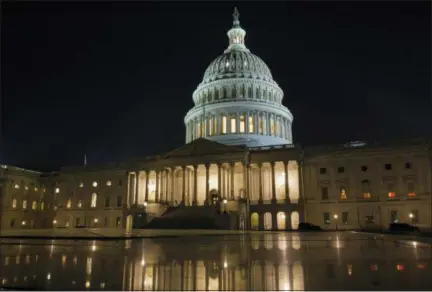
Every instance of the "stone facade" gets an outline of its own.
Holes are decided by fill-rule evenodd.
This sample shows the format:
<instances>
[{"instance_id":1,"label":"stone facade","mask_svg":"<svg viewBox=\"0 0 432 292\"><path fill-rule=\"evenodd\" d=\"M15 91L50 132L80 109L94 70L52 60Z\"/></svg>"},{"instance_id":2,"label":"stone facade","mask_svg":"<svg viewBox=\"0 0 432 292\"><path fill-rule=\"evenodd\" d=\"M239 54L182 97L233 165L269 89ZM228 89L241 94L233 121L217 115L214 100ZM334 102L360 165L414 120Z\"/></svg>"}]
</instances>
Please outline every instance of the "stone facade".
<instances>
[{"instance_id":1,"label":"stone facade","mask_svg":"<svg viewBox=\"0 0 432 292\"><path fill-rule=\"evenodd\" d=\"M233 215L237 221L231 228L267 230L285 230L296 229L299 222L305 221L330 229L386 229L391 221L397 220L414 224L423 230L431 230L431 143L427 141L414 141L407 143L357 145L345 145L329 147L304 147L289 145L250 148L226 145L204 139L199 139L161 155L112 165L65 168L57 173L43 174L8 166L2 166L3 215L1 228L65 228L84 227L107 228L132 228L142 215L148 220L160 216L170 207L193 208L212 206Z\"/></svg>"}]
</instances>

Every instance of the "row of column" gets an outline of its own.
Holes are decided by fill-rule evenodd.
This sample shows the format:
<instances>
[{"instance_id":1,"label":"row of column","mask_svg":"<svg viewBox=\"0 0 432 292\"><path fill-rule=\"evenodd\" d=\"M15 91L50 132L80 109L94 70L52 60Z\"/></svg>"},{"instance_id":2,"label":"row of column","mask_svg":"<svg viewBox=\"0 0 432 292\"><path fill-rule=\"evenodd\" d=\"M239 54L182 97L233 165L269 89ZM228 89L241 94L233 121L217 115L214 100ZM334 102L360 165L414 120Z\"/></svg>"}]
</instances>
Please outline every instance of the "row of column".
<instances>
[{"instance_id":1,"label":"row of column","mask_svg":"<svg viewBox=\"0 0 432 292\"><path fill-rule=\"evenodd\" d=\"M145 202L149 202L149 185L151 172L156 173L155 194L155 202L168 202L173 203L177 200L174 195L175 193L176 170L182 169L181 204L186 205L186 185L188 185L188 196L193 186L192 192L193 196L192 205L198 205L198 165L192 166L184 166L171 168L167 168L162 170L145 170L145 185L144 189L145 193ZM235 163L229 163L230 167L228 173L228 177L221 173L225 166L222 164L217 164L217 190L220 197L234 200L235 191L234 184ZM129 174L129 180L128 197L127 201L128 206L139 203L139 196L140 182L139 175L141 171L137 171ZM241 162L243 169L243 180L244 198L250 197L248 195L250 188L250 180L252 176L252 169L251 165L245 165ZM211 164L205 164L205 204L211 204L210 191L210 168ZM263 163L257 164L258 172L258 183L259 201L263 201ZM285 195L286 202L290 204L289 189L289 182L288 161L284 161ZM272 202L276 200L275 162L271 162L271 196ZM226 192L226 186L228 186L228 195ZM193 183L191 178L193 172Z\"/></svg>"},{"instance_id":2,"label":"row of column","mask_svg":"<svg viewBox=\"0 0 432 292\"><path fill-rule=\"evenodd\" d=\"M218 114L208 113L201 115L190 121L186 125L186 142L188 143L201 137L205 137L216 136L224 134L240 134L245 133L278 137L291 141L292 139L291 126L291 122L288 118L270 113L264 112L238 112L234 113Z\"/></svg>"}]
</instances>

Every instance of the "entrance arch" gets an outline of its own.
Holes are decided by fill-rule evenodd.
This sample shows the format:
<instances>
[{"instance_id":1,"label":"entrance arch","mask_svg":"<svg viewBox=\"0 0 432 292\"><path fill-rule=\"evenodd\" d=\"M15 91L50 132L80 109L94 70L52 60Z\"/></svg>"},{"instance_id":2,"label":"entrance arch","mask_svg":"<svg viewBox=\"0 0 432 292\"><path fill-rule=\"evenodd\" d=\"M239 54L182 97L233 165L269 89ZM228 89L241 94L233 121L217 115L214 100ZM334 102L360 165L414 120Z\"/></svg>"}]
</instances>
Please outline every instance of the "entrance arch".
<instances>
[{"instance_id":1,"label":"entrance arch","mask_svg":"<svg viewBox=\"0 0 432 292\"><path fill-rule=\"evenodd\" d=\"M251 214L251 229L254 230L258 230L259 228L259 214L255 212Z\"/></svg>"},{"instance_id":2,"label":"entrance arch","mask_svg":"<svg viewBox=\"0 0 432 292\"><path fill-rule=\"evenodd\" d=\"M299 213L296 211L295 211L291 213L291 227L293 230L297 230L299 225Z\"/></svg>"},{"instance_id":3,"label":"entrance arch","mask_svg":"<svg viewBox=\"0 0 432 292\"><path fill-rule=\"evenodd\" d=\"M272 228L272 216L270 212L266 212L264 215L264 230L271 230Z\"/></svg>"},{"instance_id":4,"label":"entrance arch","mask_svg":"<svg viewBox=\"0 0 432 292\"><path fill-rule=\"evenodd\" d=\"M277 215L277 229L280 230L285 230L286 228L286 214L283 212L278 212Z\"/></svg>"},{"instance_id":5,"label":"entrance arch","mask_svg":"<svg viewBox=\"0 0 432 292\"><path fill-rule=\"evenodd\" d=\"M131 215L127 216L126 221L126 232L131 232L133 227L133 217L134 216Z\"/></svg>"}]
</instances>

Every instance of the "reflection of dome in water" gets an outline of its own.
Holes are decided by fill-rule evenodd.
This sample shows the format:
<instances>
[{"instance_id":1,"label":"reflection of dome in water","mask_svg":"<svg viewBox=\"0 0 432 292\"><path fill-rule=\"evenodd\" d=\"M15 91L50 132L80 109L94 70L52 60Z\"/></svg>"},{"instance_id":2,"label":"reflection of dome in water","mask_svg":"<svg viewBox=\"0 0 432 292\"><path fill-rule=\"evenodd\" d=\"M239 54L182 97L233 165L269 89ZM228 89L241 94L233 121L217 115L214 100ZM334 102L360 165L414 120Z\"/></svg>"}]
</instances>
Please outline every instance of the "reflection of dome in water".
<instances>
[{"instance_id":1,"label":"reflection of dome in water","mask_svg":"<svg viewBox=\"0 0 432 292\"><path fill-rule=\"evenodd\" d=\"M291 128L293 117L289 110L282 104L283 92L274 80L269 68L260 58L249 51L244 42L246 31L240 27L239 14L235 8L233 27L228 31L229 47L209 65L204 74L203 80L193 94L193 98L195 105L187 114L185 118L186 132L186 143L203 137L207 139L230 145L262 146L288 144L292 143L292 135Z\"/></svg>"}]
</instances>

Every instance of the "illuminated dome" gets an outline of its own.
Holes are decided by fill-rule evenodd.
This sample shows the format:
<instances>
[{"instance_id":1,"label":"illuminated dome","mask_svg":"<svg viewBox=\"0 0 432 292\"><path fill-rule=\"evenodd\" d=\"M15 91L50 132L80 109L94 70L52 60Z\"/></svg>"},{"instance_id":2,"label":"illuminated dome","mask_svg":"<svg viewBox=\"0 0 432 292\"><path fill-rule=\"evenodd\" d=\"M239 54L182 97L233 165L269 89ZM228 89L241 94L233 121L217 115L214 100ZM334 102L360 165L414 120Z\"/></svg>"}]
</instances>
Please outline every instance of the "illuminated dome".
<instances>
[{"instance_id":1,"label":"illuminated dome","mask_svg":"<svg viewBox=\"0 0 432 292\"><path fill-rule=\"evenodd\" d=\"M258 57L248 51L238 50L229 50L229 51L218 57L211 63L205 72L202 84L217 80L233 78L248 78L268 81L269 82L274 82L270 71L267 65Z\"/></svg>"},{"instance_id":2,"label":"illuminated dome","mask_svg":"<svg viewBox=\"0 0 432 292\"><path fill-rule=\"evenodd\" d=\"M186 144L201 137L229 145L246 145L250 147L288 144L292 144L292 134L291 130L293 117L289 110L282 104L283 92L274 80L268 66L257 56L251 53L245 45L244 39L247 32L240 26L238 10L234 9L233 27L228 31L229 45L227 49L209 65L204 74L204 78L192 95L195 105L187 114L185 118L186 132Z\"/></svg>"}]
</instances>

